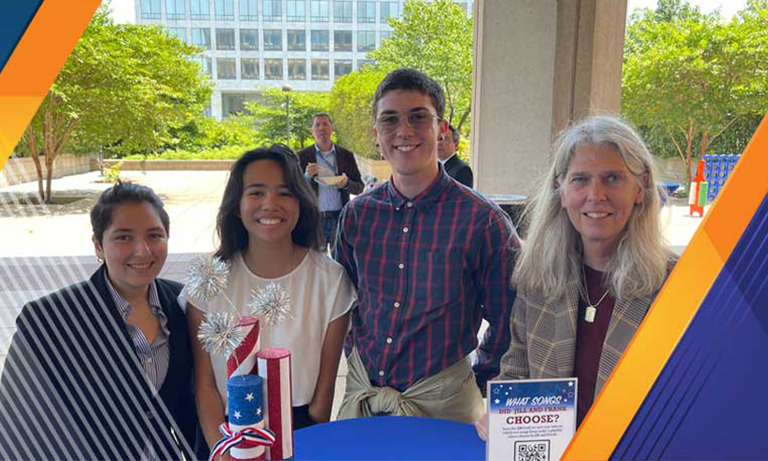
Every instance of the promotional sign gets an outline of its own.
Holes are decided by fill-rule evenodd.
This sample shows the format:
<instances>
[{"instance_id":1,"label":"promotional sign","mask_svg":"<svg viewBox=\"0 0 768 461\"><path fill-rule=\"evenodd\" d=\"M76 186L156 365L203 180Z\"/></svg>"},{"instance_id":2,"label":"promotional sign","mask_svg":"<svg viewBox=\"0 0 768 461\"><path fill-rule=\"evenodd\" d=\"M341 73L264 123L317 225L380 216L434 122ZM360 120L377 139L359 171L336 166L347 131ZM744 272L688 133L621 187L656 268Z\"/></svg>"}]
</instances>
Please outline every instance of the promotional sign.
<instances>
[{"instance_id":1,"label":"promotional sign","mask_svg":"<svg viewBox=\"0 0 768 461\"><path fill-rule=\"evenodd\" d=\"M554 461L559 460L575 433L576 426L577 378L568 379L496 381L488 382L488 429L487 460L538 461Z\"/></svg>"}]
</instances>

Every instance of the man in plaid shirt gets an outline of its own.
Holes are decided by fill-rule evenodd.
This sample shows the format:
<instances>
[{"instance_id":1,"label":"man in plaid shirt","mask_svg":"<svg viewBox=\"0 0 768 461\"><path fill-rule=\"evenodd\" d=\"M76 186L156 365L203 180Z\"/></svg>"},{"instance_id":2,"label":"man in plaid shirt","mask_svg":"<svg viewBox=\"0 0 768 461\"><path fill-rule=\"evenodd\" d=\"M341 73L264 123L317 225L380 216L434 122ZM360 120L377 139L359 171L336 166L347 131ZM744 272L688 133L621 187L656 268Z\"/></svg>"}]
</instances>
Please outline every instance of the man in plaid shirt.
<instances>
[{"instance_id":1,"label":"man in plaid shirt","mask_svg":"<svg viewBox=\"0 0 768 461\"><path fill-rule=\"evenodd\" d=\"M373 99L374 131L382 154L394 170L388 182L356 198L345 207L340 218L335 255L358 288L358 307L352 312L347 387L339 418L346 418L385 414L429 416L474 423L483 412L481 392L487 380L499 374L499 360L510 345L509 318L515 294L510 284L514 250L519 244L513 225L501 209L480 194L462 186L448 176L437 160L438 138L448 132L448 124L443 118L445 101L442 89L432 78L412 69L401 69L388 74L380 84ZM484 318L491 324L478 345L477 333ZM468 355L474 351L472 366Z\"/></svg>"}]
</instances>

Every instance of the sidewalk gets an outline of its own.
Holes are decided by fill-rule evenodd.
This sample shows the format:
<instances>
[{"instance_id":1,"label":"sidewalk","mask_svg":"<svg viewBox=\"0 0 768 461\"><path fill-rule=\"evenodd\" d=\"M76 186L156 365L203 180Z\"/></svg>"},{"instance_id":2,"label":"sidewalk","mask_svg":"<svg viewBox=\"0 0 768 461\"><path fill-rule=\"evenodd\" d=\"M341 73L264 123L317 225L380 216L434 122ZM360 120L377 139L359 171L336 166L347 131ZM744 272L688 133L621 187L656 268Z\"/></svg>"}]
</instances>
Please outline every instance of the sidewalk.
<instances>
[{"instance_id":1,"label":"sidewalk","mask_svg":"<svg viewBox=\"0 0 768 461\"><path fill-rule=\"evenodd\" d=\"M53 180L54 195L84 197L67 205L42 206L17 204L19 197L36 193L37 183L27 183L0 189L0 236L0 372L15 328L14 321L22 305L28 301L88 277L97 266L91 239L91 229L88 213L99 195L110 184L100 183L98 171ZM224 171L126 171L120 177L153 188L162 198L170 217L169 255L161 276L183 281L190 261L199 253L213 251L215 247L215 219L228 174ZM671 204L662 210L662 221L669 244L680 254L700 224L701 218L687 216L687 205ZM346 374L346 363L342 360L336 385L335 413L343 393Z\"/></svg>"}]
</instances>

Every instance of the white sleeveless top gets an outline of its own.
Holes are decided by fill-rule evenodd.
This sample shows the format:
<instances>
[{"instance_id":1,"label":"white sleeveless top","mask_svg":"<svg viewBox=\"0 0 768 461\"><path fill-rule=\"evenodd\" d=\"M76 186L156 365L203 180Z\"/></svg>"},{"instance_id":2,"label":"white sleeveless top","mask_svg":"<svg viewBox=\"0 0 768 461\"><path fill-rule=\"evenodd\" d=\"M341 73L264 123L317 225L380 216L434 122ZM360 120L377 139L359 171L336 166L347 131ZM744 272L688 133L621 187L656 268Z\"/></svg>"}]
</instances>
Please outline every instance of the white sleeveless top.
<instances>
[{"instance_id":1,"label":"white sleeveless top","mask_svg":"<svg viewBox=\"0 0 768 461\"><path fill-rule=\"evenodd\" d=\"M260 323L259 348L284 347L291 351L292 395L293 406L307 405L311 402L319 372L322 348L329 324L350 310L356 300L356 294L353 286L342 266L323 254L311 249L296 268L287 275L272 279L261 278L250 271L239 252L233 259L226 289L226 295L242 315L248 315L244 306L251 300L251 290L258 291L271 283L278 283L290 296L290 307L293 318L271 326ZM227 381L226 358L219 354L213 354L211 360L216 382L225 410L227 406ZM203 312L233 312L221 295L209 302L189 296L188 301ZM186 309L186 295L183 290L178 301Z\"/></svg>"}]
</instances>

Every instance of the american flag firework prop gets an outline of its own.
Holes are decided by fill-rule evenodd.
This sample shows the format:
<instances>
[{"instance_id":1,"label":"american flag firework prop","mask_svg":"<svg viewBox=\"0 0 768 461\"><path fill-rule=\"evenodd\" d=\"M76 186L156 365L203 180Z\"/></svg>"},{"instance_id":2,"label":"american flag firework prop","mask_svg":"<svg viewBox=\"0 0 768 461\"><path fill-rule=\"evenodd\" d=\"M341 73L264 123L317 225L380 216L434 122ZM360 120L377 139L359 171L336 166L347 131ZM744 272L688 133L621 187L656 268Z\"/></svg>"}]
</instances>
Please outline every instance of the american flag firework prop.
<instances>
[{"instance_id":1,"label":"american flag firework prop","mask_svg":"<svg viewBox=\"0 0 768 461\"><path fill-rule=\"evenodd\" d=\"M227 360L227 374L228 378L235 376L257 373L257 363L256 356L258 344L259 330L259 320L254 317L241 317L239 324L241 329L248 329L248 332Z\"/></svg>"},{"instance_id":2,"label":"american flag firework prop","mask_svg":"<svg viewBox=\"0 0 768 461\"><path fill-rule=\"evenodd\" d=\"M209 460L214 461L220 459L227 451L231 450L231 458L246 461L264 460L266 456L265 448L275 443L275 437L272 431L264 428L263 379L256 375L243 375L230 378L227 383L229 416L228 421L220 426L220 431L224 437L213 447Z\"/></svg>"},{"instance_id":3,"label":"american flag firework prop","mask_svg":"<svg viewBox=\"0 0 768 461\"><path fill-rule=\"evenodd\" d=\"M294 454L293 437L292 412L291 365L289 349L275 347L259 351L257 355L259 375L265 379L264 396L267 406L267 410L265 418L267 427L275 434L275 443L267 449L267 460L280 460L292 458Z\"/></svg>"}]
</instances>

